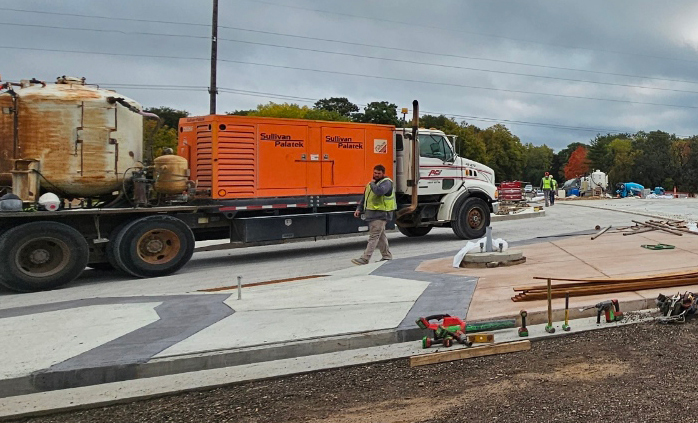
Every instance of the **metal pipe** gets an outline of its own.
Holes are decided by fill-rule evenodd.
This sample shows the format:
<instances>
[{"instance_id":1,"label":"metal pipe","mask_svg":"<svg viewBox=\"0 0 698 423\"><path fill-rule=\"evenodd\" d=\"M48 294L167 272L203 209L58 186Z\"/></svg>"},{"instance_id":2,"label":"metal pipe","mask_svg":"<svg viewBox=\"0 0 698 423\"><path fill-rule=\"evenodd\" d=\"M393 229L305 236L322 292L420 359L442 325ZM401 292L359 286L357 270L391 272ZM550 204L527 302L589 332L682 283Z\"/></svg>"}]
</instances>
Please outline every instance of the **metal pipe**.
<instances>
[{"instance_id":1,"label":"metal pipe","mask_svg":"<svg viewBox=\"0 0 698 423\"><path fill-rule=\"evenodd\" d=\"M242 282L242 278L243 277L239 276L237 278L237 284L238 300L241 300L241 294Z\"/></svg>"},{"instance_id":2,"label":"metal pipe","mask_svg":"<svg viewBox=\"0 0 698 423\"><path fill-rule=\"evenodd\" d=\"M413 115L412 138L413 143L412 160L412 172L411 179L412 183L411 202L410 206L403 208L397 212L397 217L399 218L405 215L413 213L416 209L418 205L419 172L420 159L420 152L418 136L419 122L419 105L417 100L413 100Z\"/></svg>"}]
</instances>

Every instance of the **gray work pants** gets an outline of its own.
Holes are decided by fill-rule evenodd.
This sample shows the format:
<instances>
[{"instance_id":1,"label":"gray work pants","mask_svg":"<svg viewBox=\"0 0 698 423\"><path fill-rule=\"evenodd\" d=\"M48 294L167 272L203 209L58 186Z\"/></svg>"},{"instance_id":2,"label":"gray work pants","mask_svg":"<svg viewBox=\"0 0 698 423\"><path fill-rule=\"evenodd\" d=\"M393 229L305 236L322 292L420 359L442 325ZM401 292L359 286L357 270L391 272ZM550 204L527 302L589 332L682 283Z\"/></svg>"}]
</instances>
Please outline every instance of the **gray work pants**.
<instances>
[{"instance_id":1,"label":"gray work pants","mask_svg":"<svg viewBox=\"0 0 698 423\"><path fill-rule=\"evenodd\" d=\"M543 190L543 192L545 199L545 206L549 208L550 204L551 190Z\"/></svg>"},{"instance_id":2,"label":"gray work pants","mask_svg":"<svg viewBox=\"0 0 698 423\"><path fill-rule=\"evenodd\" d=\"M385 228L387 223L385 220L374 220L368 222L369 232L369 237L367 246L362 258L368 261L370 261L372 255L377 246L381 254L383 259L392 259L392 255L389 249L388 239L385 232Z\"/></svg>"}]
</instances>

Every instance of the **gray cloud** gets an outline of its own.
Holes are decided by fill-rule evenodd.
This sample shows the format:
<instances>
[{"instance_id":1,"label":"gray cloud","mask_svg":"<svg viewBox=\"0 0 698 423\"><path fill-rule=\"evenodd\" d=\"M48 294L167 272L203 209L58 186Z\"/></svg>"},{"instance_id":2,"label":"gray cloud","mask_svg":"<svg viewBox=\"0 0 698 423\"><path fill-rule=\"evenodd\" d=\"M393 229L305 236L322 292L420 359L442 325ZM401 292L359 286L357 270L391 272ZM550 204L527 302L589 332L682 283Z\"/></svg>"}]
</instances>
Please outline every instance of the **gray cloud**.
<instances>
[{"instance_id":1,"label":"gray cloud","mask_svg":"<svg viewBox=\"0 0 698 423\"><path fill-rule=\"evenodd\" d=\"M697 82L698 6L690 1L674 0L662 3L648 0L585 1L558 0L502 1L493 2L452 0L412 1L267 0L295 7L280 7L253 0L220 0L220 25L446 54ZM110 84L208 86L210 1L134 1L105 2L85 0L65 2L30 0L0 0L0 7L124 18L199 23L204 26L175 25L0 11L0 22L124 31L128 34L0 25L0 45L6 46L159 56L179 56L205 59L195 60L78 54L1 49L0 71L5 79L36 77L49 80L64 74L88 77L89 81ZM579 99L321 73L223 62L219 64L220 87L311 98L346 96L357 103L386 99L406 108L416 97L423 110L458 115L627 131L662 129L682 135L698 134L695 109ZM470 86L695 107L698 94L651 90L501 74L318 53L225 41L219 42L220 59ZM225 29L220 29L219 38L324 50L430 63L591 81L698 91L698 84L595 74L387 50ZM174 91L121 88L121 92L148 106L168 105L202 115L208 111L208 95L205 88L195 91ZM543 127L507 124L524 142L545 143L557 149L573 141L588 141L596 133ZM219 112L250 108L273 99L220 92L218 106ZM193 36L198 38L134 35L133 31ZM493 124L475 119L465 119L483 128ZM304 10L297 7L337 12L332 14ZM365 16L376 19L355 18L341 14ZM387 21L410 22L407 26Z\"/></svg>"}]
</instances>

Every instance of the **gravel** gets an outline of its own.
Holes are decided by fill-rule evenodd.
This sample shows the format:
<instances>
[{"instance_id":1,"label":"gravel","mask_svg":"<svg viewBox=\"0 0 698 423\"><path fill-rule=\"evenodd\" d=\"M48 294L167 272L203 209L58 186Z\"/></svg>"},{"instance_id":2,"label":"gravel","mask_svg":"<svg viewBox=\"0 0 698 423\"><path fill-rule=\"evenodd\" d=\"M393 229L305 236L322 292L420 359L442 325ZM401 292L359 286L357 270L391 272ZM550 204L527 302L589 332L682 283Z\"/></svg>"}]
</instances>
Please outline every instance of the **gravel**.
<instances>
[{"instance_id":1,"label":"gravel","mask_svg":"<svg viewBox=\"0 0 698 423\"><path fill-rule=\"evenodd\" d=\"M319 372L166 397L78 412L21 420L30 423L199 422L369 422L430 422L435 423L480 421L533 422L563 421L567 422L614 421L632 422L661 421L694 421L697 394L694 387L698 374L696 369L698 321L681 325L638 324L533 342L531 351L459 361L410 369L406 360Z\"/></svg>"}]
</instances>

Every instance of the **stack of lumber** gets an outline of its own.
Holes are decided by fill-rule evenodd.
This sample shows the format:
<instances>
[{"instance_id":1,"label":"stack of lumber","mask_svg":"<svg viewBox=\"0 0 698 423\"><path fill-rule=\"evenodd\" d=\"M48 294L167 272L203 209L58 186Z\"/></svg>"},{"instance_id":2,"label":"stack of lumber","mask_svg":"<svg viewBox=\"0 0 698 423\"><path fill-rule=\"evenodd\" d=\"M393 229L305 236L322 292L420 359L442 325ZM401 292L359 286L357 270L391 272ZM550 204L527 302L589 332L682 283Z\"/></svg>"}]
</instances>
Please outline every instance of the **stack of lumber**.
<instances>
[{"instance_id":1,"label":"stack of lumber","mask_svg":"<svg viewBox=\"0 0 698 423\"><path fill-rule=\"evenodd\" d=\"M615 293L632 291L693 285L698 285L698 270L684 273L675 273L628 278L584 279L574 279L537 277L533 279L559 281L564 283L552 284L552 298L564 298L567 292L571 297ZM512 288L518 293L511 300L515 302L547 299L547 283L542 285L522 286Z\"/></svg>"}]
</instances>

